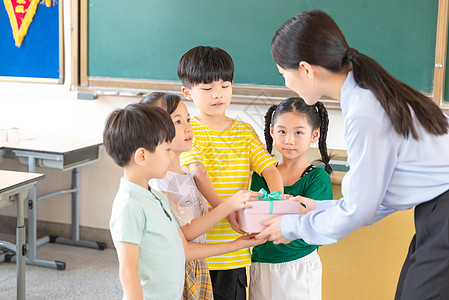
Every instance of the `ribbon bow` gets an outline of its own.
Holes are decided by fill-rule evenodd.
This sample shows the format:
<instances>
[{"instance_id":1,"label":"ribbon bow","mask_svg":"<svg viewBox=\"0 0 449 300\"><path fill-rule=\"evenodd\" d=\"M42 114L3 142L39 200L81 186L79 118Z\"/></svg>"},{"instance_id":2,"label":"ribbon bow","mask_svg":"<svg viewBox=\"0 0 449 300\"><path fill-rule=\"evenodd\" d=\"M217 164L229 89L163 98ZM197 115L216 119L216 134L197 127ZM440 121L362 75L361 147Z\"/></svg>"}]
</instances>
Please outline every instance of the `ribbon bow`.
<instances>
[{"instance_id":1,"label":"ribbon bow","mask_svg":"<svg viewBox=\"0 0 449 300\"><path fill-rule=\"evenodd\" d=\"M262 193L263 196L257 197L259 201L270 201L270 205L269 214L272 214L273 212L273 201L284 200L286 200L280 196L282 192L278 191L269 193L263 188L259 190L259 193Z\"/></svg>"}]
</instances>

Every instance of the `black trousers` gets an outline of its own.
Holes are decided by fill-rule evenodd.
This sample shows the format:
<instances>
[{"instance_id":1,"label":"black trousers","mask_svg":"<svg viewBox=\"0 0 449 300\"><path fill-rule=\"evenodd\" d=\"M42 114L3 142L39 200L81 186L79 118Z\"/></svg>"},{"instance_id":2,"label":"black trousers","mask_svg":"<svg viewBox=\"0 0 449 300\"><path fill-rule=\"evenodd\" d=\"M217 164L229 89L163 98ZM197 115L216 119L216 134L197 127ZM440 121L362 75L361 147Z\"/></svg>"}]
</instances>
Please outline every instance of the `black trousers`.
<instances>
[{"instance_id":1,"label":"black trousers","mask_svg":"<svg viewBox=\"0 0 449 300\"><path fill-rule=\"evenodd\" d=\"M415 228L416 232L411 242L408 253L401 272L395 296L395 300L424 300L428 299L449 300L449 191L448 191L430 201L421 204L415 207Z\"/></svg>"},{"instance_id":2,"label":"black trousers","mask_svg":"<svg viewBox=\"0 0 449 300\"><path fill-rule=\"evenodd\" d=\"M247 281L246 268L236 268L238 269L222 270L211 270L210 273L212 285L213 290L214 300L246 300L246 293Z\"/></svg>"}]
</instances>

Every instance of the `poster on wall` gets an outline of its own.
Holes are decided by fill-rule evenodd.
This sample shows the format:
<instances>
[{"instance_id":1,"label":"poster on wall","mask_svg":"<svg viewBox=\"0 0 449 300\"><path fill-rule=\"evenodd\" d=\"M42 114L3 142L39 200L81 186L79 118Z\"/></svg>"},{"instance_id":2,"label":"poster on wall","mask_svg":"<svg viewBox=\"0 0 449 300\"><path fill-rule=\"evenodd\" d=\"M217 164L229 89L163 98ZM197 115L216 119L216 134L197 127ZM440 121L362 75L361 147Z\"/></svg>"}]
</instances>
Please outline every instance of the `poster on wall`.
<instances>
[{"instance_id":1,"label":"poster on wall","mask_svg":"<svg viewBox=\"0 0 449 300\"><path fill-rule=\"evenodd\" d=\"M63 83L63 67L62 8L62 1L58 0L0 0L0 81L42 82L49 83Z\"/></svg>"}]
</instances>

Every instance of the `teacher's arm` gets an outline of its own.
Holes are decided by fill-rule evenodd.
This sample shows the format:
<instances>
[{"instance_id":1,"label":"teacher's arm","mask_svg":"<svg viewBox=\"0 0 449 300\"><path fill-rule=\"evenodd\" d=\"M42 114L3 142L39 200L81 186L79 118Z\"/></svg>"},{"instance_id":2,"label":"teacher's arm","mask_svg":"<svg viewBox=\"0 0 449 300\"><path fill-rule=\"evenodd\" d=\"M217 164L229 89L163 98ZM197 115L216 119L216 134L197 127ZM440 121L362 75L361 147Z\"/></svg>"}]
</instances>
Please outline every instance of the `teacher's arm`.
<instances>
[{"instance_id":1,"label":"teacher's arm","mask_svg":"<svg viewBox=\"0 0 449 300\"><path fill-rule=\"evenodd\" d=\"M345 176L342 183L342 193L344 197L337 201L316 201L316 209L303 215L286 215L278 219L274 218L272 223L266 230L259 234L258 238L265 238L278 242L303 238L307 243L319 245L331 244L336 242L359 227L370 224L375 219L386 193L397 159L395 145L389 138L389 134L378 121L365 118L360 118L348 122L345 132L346 141L348 146L348 161L351 169Z\"/></svg>"}]
</instances>

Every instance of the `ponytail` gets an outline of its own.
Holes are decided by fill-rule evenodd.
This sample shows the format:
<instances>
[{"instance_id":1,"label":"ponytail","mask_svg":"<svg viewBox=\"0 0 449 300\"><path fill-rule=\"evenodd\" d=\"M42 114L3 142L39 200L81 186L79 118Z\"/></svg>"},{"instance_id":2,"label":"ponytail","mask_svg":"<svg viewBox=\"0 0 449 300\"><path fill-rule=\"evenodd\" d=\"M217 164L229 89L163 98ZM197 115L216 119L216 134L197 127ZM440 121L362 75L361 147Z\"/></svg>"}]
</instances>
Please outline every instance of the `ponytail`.
<instances>
[{"instance_id":1,"label":"ponytail","mask_svg":"<svg viewBox=\"0 0 449 300\"><path fill-rule=\"evenodd\" d=\"M349 59L352 63L354 80L358 86L370 90L378 100L386 112L390 120L395 131L406 138L411 134L414 139L418 140L419 138L410 108L411 108L419 122L428 133L435 135L445 135L448 131L449 125L446 118L440 108L431 99L390 75L383 67L374 60L367 56L358 52Z\"/></svg>"},{"instance_id":2,"label":"ponytail","mask_svg":"<svg viewBox=\"0 0 449 300\"><path fill-rule=\"evenodd\" d=\"M265 120L265 124L264 133L266 144L267 152L271 154L272 153L273 141L271 134L271 130L272 116L277 107L277 105L272 105L268 110L264 118Z\"/></svg>"}]
</instances>

